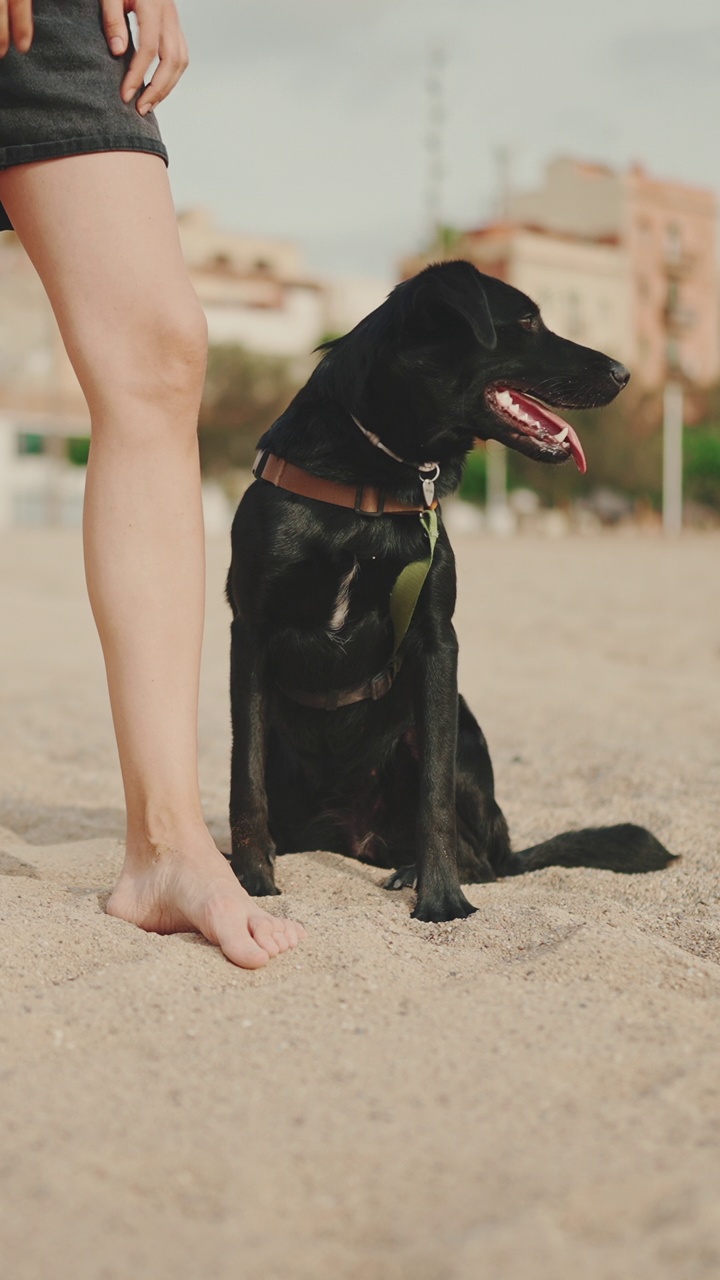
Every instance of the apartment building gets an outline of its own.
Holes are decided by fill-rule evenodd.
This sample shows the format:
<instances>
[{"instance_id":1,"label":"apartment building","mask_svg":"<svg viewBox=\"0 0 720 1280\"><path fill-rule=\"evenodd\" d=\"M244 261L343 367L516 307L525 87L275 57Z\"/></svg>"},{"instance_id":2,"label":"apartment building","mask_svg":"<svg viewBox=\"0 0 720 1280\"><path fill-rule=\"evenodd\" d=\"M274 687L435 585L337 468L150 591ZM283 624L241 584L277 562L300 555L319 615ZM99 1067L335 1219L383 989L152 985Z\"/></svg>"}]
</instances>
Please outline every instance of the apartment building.
<instances>
[{"instance_id":1,"label":"apartment building","mask_svg":"<svg viewBox=\"0 0 720 1280\"><path fill-rule=\"evenodd\" d=\"M699 386L711 385L720 375L720 308L718 303L717 228L717 198L714 191L653 177L640 164L623 171L560 157L548 165L543 185L535 191L516 195L508 202L511 219L543 227L549 233L575 235L597 240L612 238L622 248L627 276L628 321L632 334L633 348L629 362L637 379L647 387L660 385L668 370L680 373Z\"/></svg>"},{"instance_id":2,"label":"apartment building","mask_svg":"<svg viewBox=\"0 0 720 1280\"><path fill-rule=\"evenodd\" d=\"M720 376L720 314L716 252L717 199L712 191L653 178L640 165L621 172L602 166L560 157L549 164L543 184L538 190L510 197L506 221L462 232L452 247L451 256L468 258L483 271L508 281L539 302L548 326L569 338L606 351L627 364L640 386L651 388L661 385L669 372L701 387L713 384ZM439 255L433 251L405 259L400 271L405 278Z\"/></svg>"},{"instance_id":3,"label":"apartment building","mask_svg":"<svg viewBox=\"0 0 720 1280\"><path fill-rule=\"evenodd\" d=\"M469 260L485 273L499 278L519 289L538 303L548 327L573 340L606 351L625 363L631 364L635 350L630 314L628 272L623 248L613 240L599 241L510 222L502 222L463 233L452 246L450 256ZM437 256L430 253L405 260L400 266L405 279Z\"/></svg>"}]
</instances>

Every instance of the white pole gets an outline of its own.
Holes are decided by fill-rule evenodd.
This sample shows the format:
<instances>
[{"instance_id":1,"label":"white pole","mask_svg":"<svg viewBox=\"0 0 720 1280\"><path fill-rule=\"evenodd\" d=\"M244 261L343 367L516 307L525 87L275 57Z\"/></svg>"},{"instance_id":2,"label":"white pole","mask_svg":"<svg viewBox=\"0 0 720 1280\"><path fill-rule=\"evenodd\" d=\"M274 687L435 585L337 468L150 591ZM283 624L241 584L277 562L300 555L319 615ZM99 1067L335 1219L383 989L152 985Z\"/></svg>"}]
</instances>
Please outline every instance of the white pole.
<instances>
[{"instance_id":1,"label":"white pole","mask_svg":"<svg viewBox=\"0 0 720 1280\"><path fill-rule=\"evenodd\" d=\"M666 535L676 536L682 531L682 504L683 422L683 390L681 384L671 381L666 384L664 392L663 449L663 530Z\"/></svg>"},{"instance_id":2,"label":"white pole","mask_svg":"<svg viewBox=\"0 0 720 1280\"><path fill-rule=\"evenodd\" d=\"M0 416L0 529L8 528L12 524L13 516L13 473L15 458L14 453L15 431L14 424L4 416Z\"/></svg>"}]
</instances>

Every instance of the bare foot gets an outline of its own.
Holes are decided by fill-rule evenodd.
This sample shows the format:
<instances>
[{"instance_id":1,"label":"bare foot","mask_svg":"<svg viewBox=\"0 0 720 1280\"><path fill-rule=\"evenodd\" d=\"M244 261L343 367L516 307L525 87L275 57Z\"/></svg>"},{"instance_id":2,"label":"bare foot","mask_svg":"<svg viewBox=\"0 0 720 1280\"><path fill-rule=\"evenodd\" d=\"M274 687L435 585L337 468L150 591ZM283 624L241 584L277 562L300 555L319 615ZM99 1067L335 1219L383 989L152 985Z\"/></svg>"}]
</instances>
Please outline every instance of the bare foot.
<instances>
[{"instance_id":1,"label":"bare foot","mask_svg":"<svg viewBox=\"0 0 720 1280\"><path fill-rule=\"evenodd\" d=\"M296 946L306 935L302 926L286 919L273 916L261 909L240 884L206 829L185 834L185 838L153 847L128 848L120 878L107 903L106 912L151 932L162 933L197 931L219 947L230 961L243 968L253 969L262 967L273 957Z\"/></svg>"}]
</instances>

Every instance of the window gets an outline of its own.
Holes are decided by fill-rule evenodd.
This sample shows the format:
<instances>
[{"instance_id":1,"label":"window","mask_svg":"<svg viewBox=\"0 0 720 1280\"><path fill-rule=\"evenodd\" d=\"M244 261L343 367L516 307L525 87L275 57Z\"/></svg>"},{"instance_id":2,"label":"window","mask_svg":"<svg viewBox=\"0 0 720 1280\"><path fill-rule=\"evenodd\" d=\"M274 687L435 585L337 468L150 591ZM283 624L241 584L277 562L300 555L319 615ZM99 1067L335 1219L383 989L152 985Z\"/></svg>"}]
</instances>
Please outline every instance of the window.
<instances>
[{"instance_id":1,"label":"window","mask_svg":"<svg viewBox=\"0 0 720 1280\"><path fill-rule=\"evenodd\" d=\"M667 261L674 263L678 262L682 255L682 240L680 227L675 223L671 223L667 225L665 233L665 256Z\"/></svg>"}]
</instances>

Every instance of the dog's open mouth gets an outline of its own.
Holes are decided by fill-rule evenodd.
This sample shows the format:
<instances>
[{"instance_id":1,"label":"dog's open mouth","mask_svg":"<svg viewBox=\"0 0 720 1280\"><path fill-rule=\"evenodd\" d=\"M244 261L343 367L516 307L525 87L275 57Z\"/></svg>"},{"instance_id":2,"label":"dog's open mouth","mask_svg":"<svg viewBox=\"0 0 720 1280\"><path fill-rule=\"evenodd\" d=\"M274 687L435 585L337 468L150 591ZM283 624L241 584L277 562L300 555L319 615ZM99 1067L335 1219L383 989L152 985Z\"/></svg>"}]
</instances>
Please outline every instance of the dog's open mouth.
<instances>
[{"instance_id":1,"label":"dog's open mouth","mask_svg":"<svg viewBox=\"0 0 720 1280\"><path fill-rule=\"evenodd\" d=\"M489 388L485 395L490 409L502 420L504 425L512 428L509 434L510 438L502 441L541 460L560 462L572 457L581 473L585 473L587 469L586 458L579 438L573 428L538 401L528 395L502 385L496 385Z\"/></svg>"}]
</instances>

